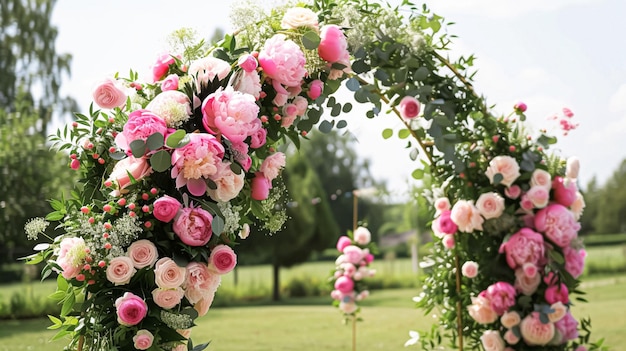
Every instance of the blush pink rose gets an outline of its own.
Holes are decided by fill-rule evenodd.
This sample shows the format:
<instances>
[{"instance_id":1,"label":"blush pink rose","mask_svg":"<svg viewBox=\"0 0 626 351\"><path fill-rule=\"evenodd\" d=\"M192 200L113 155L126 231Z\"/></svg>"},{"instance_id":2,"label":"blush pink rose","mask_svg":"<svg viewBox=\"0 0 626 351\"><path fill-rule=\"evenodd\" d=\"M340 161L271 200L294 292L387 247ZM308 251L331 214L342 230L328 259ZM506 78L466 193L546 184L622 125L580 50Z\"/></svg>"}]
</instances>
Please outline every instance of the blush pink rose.
<instances>
[{"instance_id":1,"label":"blush pink rose","mask_svg":"<svg viewBox=\"0 0 626 351\"><path fill-rule=\"evenodd\" d=\"M68 280L76 277L81 271L86 255L85 251L87 247L83 238L67 237L61 241L59 251L56 262L56 264L60 266L62 276Z\"/></svg>"},{"instance_id":2,"label":"blush pink rose","mask_svg":"<svg viewBox=\"0 0 626 351\"><path fill-rule=\"evenodd\" d=\"M201 196L205 194L207 187L206 180L218 172L218 166L222 161L225 150L222 144L212 135L201 133L188 134L189 138L189 143L182 147L174 150L172 154L172 164L171 177L176 181L176 188L180 188L186 186L191 194L197 196Z\"/></svg>"},{"instance_id":3,"label":"blush pink rose","mask_svg":"<svg viewBox=\"0 0 626 351\"><path fill-rule=\"evenodd\" d=\"M152 346L154 339L154 335L149 331L145 329L142 329L137 331L137 332L133 338L133 344L136 350L147 350Z\"/></svg>"},{"instance_id":4,"label":"blush pink rose","mask_svg":"<svg viewBox=\"0 0 626 351\"><path fill-rule=\"evenodd\" d=\"M363 250L357 246L353 245L347 245L343 250L343 254L346 261L353 264L359 264L364 257L365 254Z\"/></svg>"},{"instance_id":5,"label":"blush pink rose","mask_svg":"<svg viewBox=\"0 0 626 351\"><path fill-rule=\"evenodd\" d=\"M334 286L335 289L344 294L350 293L353 291L354 287L354 283L352 279L348 277L344 276L341 276L335 281Z\"/></svg>"},{"instance_id":6,"label":"blush pink rose","mask_svg":"<svg viewBox=\"0 0 626 351\"><path fill-rule=\"evenodd\" d=\"M510 311L506 312L501 316L500 321L503 326L508 329L512 328L517 325L521 322L521 317L519 313L515 311Z\"/></svg>"},{"instance_id":7,"label":"blush pink rose","mask_svg":"<svg viewBox=\"0 0 626 351\"><path fill-rule=\"evenodd\" d=\"M572 204L571 203L570 209L574 215L575 219L578 221L581 217L584 209L586 205L584 199L583 195L579 192L576 193L576 198Z\"/></svg>"},{"instance_id":8,"label":"blush pink rose","mask_svg":"<svg viewBox=\"0 0 626 351\"><path fill-rule=\"evenodd\" d=\"M504 335L504 339L508 345L513 345L517 344L520 340L520 338L510 329L506 331ZM513 349L507 348L506 347L505 351L510 350L514 351Z\"/></svg>"},{"instance_id":9,"label":"blush pink rose","mask_svg":"<svg viewBox=\"0 0 626 351\"><path fill-rule=\"evenodd\" d=\"M318 18L316 13L309 9L304 7L292 7L287 10L284 15L281 22L281 28L286 29L296 29L302 27L307 27L313 29L318 29Z\"/></svg>"},{"instance_id":10,"label":"blush pink rose","mask_svg":"<svg viewBox=\"0 0 626 351\"><path fill-rule=\"evenodd\" d=\"M173 220L180 210L182 205L178 200L168 195L163 196L154 201L153 208L153 214L156 219L162 222L167 223Z\"/></svg>"},{"instance_id":11,"label":"blush pink rose","mask_svg":"<svg viewBox=\"0 0 626 351\"><path fill-rule=\"evenodd\" d=\"M538 209L546 207L549 203L550 197L549 189L543 186L532 186L525 195L528 200L532 203L533 207Z\"/></svg>"},{"instance_id":12,"label":"blush pink rose","mask_svg":"<svg viewBox=\"0 0 626 351\"><path fill-rule=\"evenodd\" d=\"M133 184L132 179L139 181L151 174L153 170L150 166L148 160L144 158L136 158L132 156L129 156L117 162L107 180L114 182L118 185L118 192L122 193L122 190Z\"/></svg>"},{"instance_id":13,"label":"blush pink rose","mask_svg":"<svg viewBox=\"0 0 626 351\"><path fill-rule=\"evenodd\" d=\"M500 281L495 283L491 285L485 290L479 294L489 300L492 308L496 314L500 316L504 314L507 310L515 304L516 291L514 287L510 284L505 282Z\"/></svg>"},{"instance_id":14,"label":"blush pink rose","mask_svg":"<svg viewBox=\"0 0 626 351\"><path fill-rule=\"evenodd\" d=\"M488 192L480 195L476 203L476 207L482 216L487 219L497 218L501 216L504 210L504 199L498 194L494 192Z\"/></svg>"},{"instance_id":15,"label":"blush pink rose","mask_svg":"<svg viewBox=\"0 0 626 351\"><path fill-rule=\"evenodd\" d=\"M103 81L99 83L96 87L93 92L93 99L96 104L102 108L111 109L117 107L121 107L125 103L127 99L127 95L122 89L117 81L111 78L108 78Z\"/></svg>"},{"instance_id":16,"label":"blush pink rose","mask_svg":"<svg viewBox=\"0 0 626 351\"><path fill-rule=\"evenodd\" d=\"M354 232L354 241L360 245L366 245L370 243L371 239L371 234L370 232L367 228L359 226Z\"/></svg>"},{"instance_id":17,"label":"blush pink rose","mask_svg":"<svg viewBox=\"0 0 626 351\"><path fill-rule=\"evenodd\" d=\"M251 195L252 199L260 201L267 199L269 195L269 192L272 187L271 182L264 176L262 172L255 172L255 176L252 180L251 185Z\"/></svg>"},{"instance_id":18,"label":"blush pink rose","mask_svg":"<svg viewBox=\"0 0 626 351\"><path fill-rule=\"evenodd\" d=\"M261 127L259 123L255 123L258 118L259 108L253 95L247 94L234 90L232 86L225 87L225 89L221 88L207 97L202 103L203 125L208 131L215 134L221 134L234 143L243 141Z\"/></svg>"},{"instance_id":19,"label":"blush pink rose","mask_svg":"<svg viewBox=\"0 0 626 351\"><path fill-rule=\"evenodd\" d=\"M580 166L580 162L578 158L574 156L567 158L566 167L566 177L570 179L577 179L579 174Z\"/></svg>"},{"instance_id":20,"label":"blush pink rose","mask_svg":"<svg viewBox=\"0 0 626 351\"><path fill-rule=\"evenodd\" d=\"M578 339L579 334L578 333L578 321L572 316L570 312L567 312L565 316L562 319L555 323L555 327L559 332L561 336L561 342L566 342L572 340Z\"/></svg>"},{"instance_id":21,"label":"blush pink rose","mask_svg":"<svg viewBox=\"0 0 626 351\"><path fill-rule=\"evenodd\" d=\"M324 84L321 80L317 79L312 81L311 81L308 86L307 95L311 100L316 100L322 94L323 90Z\"/></svg>"},{"instance_id":22,"label":"blush pink rose","mask_svg":"<svg viewBox=\"0 0 626 351\"><path fill-rule=\"evenodd\" d=\"M453 234L444 234L442 238L442 242L443 246L447 249L450 249L454 248L455 244L455 239Z\"/></svg>"},{"instance_id":23,"label":"blush pink rose","mask_svg":"<svg viewBox=\"0 0 626 351\"><path fill-rule=\"evenodd\" d=\"M116 285L121 285L128 284L133 275L136 273L133 262L130 257L123 256L119 256L121 257L116 257L110 260L107 266L106 273L107 280Z\"/></svg>"},{"instance_id":24,"label":"blush pink rose","mask_svg":"<svg viewBox=\"0 0 626 351\"><path fill-rule=\"evenodd\" d=\"M520 268L515 270L515 274L516 278L514 285L517 290L524 295L529 296L535 293L538 287L541 282L541 274L535 274L534 276L530 276L526 275L523 269Z\"/></svg>"},{"instance_id":25,"label":"blush pink rose","mask_svg":"<svg viewBox=\"0 0 626 351\"><path fill-rule=\"evenodd\" d=\"M320 42L318 48L318 55L324 60L330 63L336 62L343 58L348 46L346 38L341 28L336 25L326 25L321 28L320 33Z\"/></svg>"},{"instance_id":26,"label":"blush pink rose","mask_svg":"<svg viewBox=\"0 0 626 351\"><path fill-rule=\"evenodd\" d=\"M576 182L571 179L567 178L559 177L555 177L555 178L552 184L554 191L554 197L556 201L563 206L568 207L572 205L576 199L576 197L578 190Z\"/></svg>"},{"instance_id":27,"label":"blush pink rose","mask_svg":"<svg viewBox=\"0 0 626 351\"><path fill-rule=\"evenodd\" d=\"M580 225L575 219L573 213L561 204L552 204L536 212L534 220L535 227L539 232L543 232L548 239L558 246L563 248L569 246L571 242L577 235Z\"/></svg>"},{"instance_id":28,"label":"blush pink rose","mask_svg":"<svg viewBox=\"0 0 626 351\"><path fill-rule=\"evenodd\" d=\"M517 199L521 194L521 188L517 185L512 185L512 186L505 188L505 194L508 198L513 199Z\"/></svg>"},{"instance_id":29,"label":"blush pink rose","mask_svg":"<svg viewBox=\"0 0 626 351\"><path fill-rule=\"evenodd\" d=\"M504 351L505 346L504 341L501 336L499 332L495 330L487 330L481 335L480 339L485 351Z\"/></svg>"},{"instance_id":30,"label":"blush pink rose","mask_svg":"<svg viewBox=\"0 0 626 351\"><path fill-rule=\"evenodd\" d=\"M221 80L225 79L231 71L230 65L228 62L212 56L208 56L191 62L188 71L188 75L194 78L196 89L196 93L200 93L204 87L207 87L209 83L216 79Z\"/></svg>"},{"instance_id":31,"label":"blush pink rose","mask_svg":"<svg viewBox=\"0 0 626 351\"><path fill-rule=\"evenodd\" d=\"M492 308L489 300L483 297L480 296L476 297L471 297L472 303L468 308L469 315L478 323L483 324L490 324L496 321L498 317L496 313Z\"/></svg>"},{"instance_id":32,"label":"blush pink rose","mask_svg":"<svg viewBox=\"0 0 626 351\"><path fill-rule=\"evenodd\" d=\"M478 273L479 264L473 261L466 261L462 266L462 275L466 277L471 279L477 277Z\"/></svg>"},{"instance_id":33,"label":"blush pink rose","mask_svg":"<svg viewBox=\"0 0 626 351\"><path fill-rule=\"evenodd\" d=\"M542 235L529 228L522 228L519 231L512 235L508 241L502 244L499 250L500 253L505 253L507 262L510 268L515 269L529 263L538 266L543 262L544 256L545 244Z\"/></svg>"},{"instance_id":34,"label":"blush pink rose","mask_svg":"<svg viewBox=\"0 0 626 351\"><path fill-rule=\"evenodd\" d=\"M407 119L412 119L418 116L420 111L420 104L418 100L414 97L410 96L404 96L401 100L398 106L398 109L402 118Z\"/></svg>"},{"instance_id":35,"label":"blush pink rose","mask_svg":"<svg viewBox=\"0 0 626 351\"><path fill-rule=\"evenodd\" d=\"M272 101L273 104L279 107L280 107L286 104L288 100L289 96L287 93L277 93L275 97Z\"/></svg>"},{"instance_id":36,"label":"blush pink rose","mask_svg":"<svg viewBox=\"0 0 626 351\"><path fill-rule=\"evenodd\" d=\"M434 204L436 212L436 216L437 215L443 212L451 209L451 205L449 200L447 197L443 197L436 200L435 200Z\"/></svg>"},{"instance_id":37,"label":"blush pink rose","mask_svg":"<svg viewBox=\"0 0 626 351\"><path fill-rule=\"evenodd\" d=\"M304 54L298 45L282 34L277 34L266 41L264 46L259 53L258 58L259 63L266 75L272 79L274 88L281 93L286 94L286 90L278 85L283 85L288 87L301 85L300 84L306 73L305 64L306 62Z\"/></svg>"},{"instance_id":38,"label":"blush pink rose","mask_svg":"<svg viewBox=\"0 0 626 351\"><path fill-rule=\"evenodd\" d=\"M185 296L185 293L182 288L178 287L176 288L171 288L167 289L161 288L154 289L152 292L152 296L155 303L160 307L166 309L171 309L178 305L182 300L183 296Z\"/></svg>"},{"instance_id":39,"label":"blush pink rose","mask_svg":"<svg viewBox=\"0 0 626 351\"><path fill-rule=\"evenodd\" d=\"M141 239L132 243L127 250L127 254L136 269L141 269L147 267L152 267L158 259L158 251L155 245L149 240L145 239Z\"/></svg>"},{"instance_id":40,"label":"blush pink rose","mask_svg":"<svg viewBox=\"0 0 626 351\"><path fill-rule=\"evenodd\" d=\"M497 174L501 174L503 178L499 183L509 187L513 184L513 183L520 175L519 169L520 171L519 165L513 157L509 156L496 156L489 162L489 166L485 173L485 174L489 179L492 184L494 183L494 176Z\"/></svg>"},{"instance_id":41,"label":"blush pink rose","mask_svg":"<svg viewBox=\"0 0 626 351\"><path fill-rule=\"evenodd\" d=\"M284 153L280 152L275 152L267 157L262 163L259 169L267 179L271 181L277 177L280 173L281 169L285 167L286 162L286 158Z\"/></svg>"},{"instance_id":42,"label":"blush pink rose","mask_svg":"<svg viewBox=\"0 0 626 351\"><path fill-rule=\"evenodd\" d=\"M441 214L436 220L438 223L438 228L441 233L446 234L454 234L458 231L458 227L452 219L450 214L453 213L449 210L445 210Z\"/></svg>"},{"instance_id":43,"label":"blush pink rose","mask_svg":"<svg viewBox=\"0 0 626 351\"><path fill-rule=\"evenodd\" d=\"M212 249L209 259L209 263L208 266L209 270L221 275L228 273L233 270L237 263L237 257L233 249L229 246L221 244Z\"/></svg>"},{"instance_id":44,"label":"blush pink rose","mask_svg":"<svg viewBox=\"0 0 626 351\"><path fill-rule=\"evenodd\" d=\"M173 226L173 230L181 240L184 243L191 246L203 246L207 244L211 238L212 234L212 224L213 216L207 211L199 207L188 207L181 210L179 214L174 221Z\"/></svg>"},{"instance_id":45,"label":"blush pink rose","mask_svg":"<svg viewBox=\"0 0 626 351\"><path fill-rule=\"evenodd\" d=\"M186 267L179 267L171 258L165 257L158 260L155 265L155 282L159 288L168 289L175 289L179 287L183 286L186 278Z\"/></svg>"},{"instance_id":46,"label":"blush pink rose","mask_svg":"<svg viewBox=\"0 0 626 351\"><path fill-rule=\"evenodd\" d=\"M565 267L566 271L570 273L575 279L581 276L584 270L584 263L586 255L586 251L583 249L578 250L570 247L565 247L563 250L565 261Z\"/></svg>"},{"instance_id":47,"label":"blush pink rose","mask_svg":"<svg viewBox=\"0 0 626 351\"><path fill-rule=\"evenodd\" d=\"M545 324L541 322L538 312L533 312L524 318L520 324L520 332L525 342L530 345L535 345L542 346L548 344L554 336L555 332L555 327L553 323L549 323Z\"/></svg>"},{"instance_id":48,"label":"blush pink rose","mask_svg":"<svg viewBox=\"0 0 626 351\"><path fill-rule=\"evenodd\" d=\"M147 110L151 111L165 121L168 128L180 128L184 122L188 121L192 113L192 108L191 101L185 93L175 90L167 90L155 96L146 107Z\"/></svg>"},{"instance_id":49,"label":"blush pink rose","mask_svg":"<svg viewBox=\"0 0 626 351\"><path fill-rule=\"evenodd\" d=\"M164 93L164 91L177 90L179 85L179 79L178 75L174 74L170 74L162 81L161 85L161 89Z\"/></svg>"},{"instance_id":50,"label":"blush pink rose","mask_svg":"<svg viewBox=\"0 0 626 351\"><path fill-rule=\"evenodd\" d=\"M153 81L156 82L162 79L167 73L170 65L175 63L175 60L170 53L162 53L157 59L155 63L152 68L153 77Z\"/></svg>"},{"instance_id":51,"label":"blush pink rose","mask_svg":"<svg viewBox=\"0 0 626 351\"><path fill-rule=\"evenodd\" d=\"M130 142L137 140L147 140L147 138L156 133L160 133L161 135L165 136L167 132L167 126L165 120L151 111L144 109L131 112L123 128L122 133L117 134L115 138L115 142L120 149L126 150L130 150Z\"/></svg>"},{"instance_id":52,"label":"blush pink rose","mask_svg":"<svg viewBox=\"0 0 626 351\"><path fill-rule=\"evenodd\" d=\"M194 304L217 290L221 280L218 274L216 274L210 270L207 264L196 262L192 262L187 265L187 275L185 287L185 296L190 303Z\"/></svg>"},{"instance_id":53,"label":"blush pink rose","mask_svg":"<svg viewBox=\"0 0 626 351\"><path fill-rule=\"evenodd\" d=\"M245 174L242 170L239 174L234 173L230 168L231 163L222 162L218 167L217 173L211 177L217 188L215 189L208 188L207 193L214 201L223 202L227 202L237 197L244 185L244 180Z\"/></svg>"},{"instance_id":54,"label":"blush pink rose","mask_svg":"<svg viewBox=\"0 0 626 351\"><path fill-rule=\"evenodd\" d=\"M115 304L118 324L125 326L131 326L139 324L147 315L148 308L146 302L140 297L130 292L126 292L123 296L116 299Z\"/></svg>"},{"instance_id":55,"label":"blush pink rose","mask_svg":"<svg viewBox=\"0 0 626 351\"><path fill-rule=\"evenodd\" d=\"M243 71L237 73L232 83L233 89L239 92L253 96L257 101L260 97L262 87L261 80L259 74L255 71L249 72Z\"/></svg>"},{"instance_id":56,"label":"blush pink rose","mask_svg":"<svg viewBox=\"0 0 626 351\"><path fill-rule=\"evenodd\" d=\"M566 285L562 283L559 284L551 285L546 289L544 297L548 303L553 304L559 302L566 304L569 302L569 293L568 289Z\"/></svg>"},{"instance_id":57,"label":"blush pink rose","mask_svg":"<svg viewBox=\"0 0 626 351\"><path fill-rule=\"evenodd\" d=\"M341 236L338 240L336 247L338 251L343 253L344 249L348 246L352 244L352 242L350 238L346 236Z\"/></svg>"},{"instance_id":58,"label":"blush pink rose","mask_svg":"<svg viewBox=\"0 0 626 351\"><path fill-rule=\"evenodd\" d=\"M484 220L481 216L479 211L474 205L472 201L463 200L459 200L452 208L450 216L453 222L457 225L459 230L463 232L470 233L476 230L481 230L483 229L482 225Z\"/></svg>"},{"instance_id":59,"label":"blush pink rose","mask_svg":"<svg viewBox=\"0 0 626 351\"><path fill-rule=\"evenodd\" d=\"M530 183L531 187L539 186L549 189L547 190L551 189L552 184L551 183L552 181L550 173L542 169L535 169L532 174Z\"/></svg>"},{"instance_id":60,"label":"blush pink rose","mask_svg":"<svg viewBox=\"0 0 626 351\"><path fill-rule=\"evenodd\" d=\"M557 322L561 320L568 312L568 308L562 302L558 301L550 306L550 309L554 311L555 312L549 313L548 312L548 317L550 322Z\"/></svg>"}]
</instances>

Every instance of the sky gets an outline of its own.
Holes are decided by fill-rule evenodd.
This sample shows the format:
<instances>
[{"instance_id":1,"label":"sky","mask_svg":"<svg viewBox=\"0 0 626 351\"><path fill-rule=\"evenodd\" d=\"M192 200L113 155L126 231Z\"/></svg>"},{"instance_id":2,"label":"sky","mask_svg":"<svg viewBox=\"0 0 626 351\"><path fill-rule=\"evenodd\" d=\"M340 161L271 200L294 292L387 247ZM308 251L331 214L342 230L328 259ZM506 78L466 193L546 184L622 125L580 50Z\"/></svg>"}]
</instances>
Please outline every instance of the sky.
<instances>
[{"instance_id":1,"label":"sky","mask_svg":"<svg viewBox=\"0 0 626 351\"><path fill-rule=\"evenodd\" d=\"M626 3L622 0L457 0L437 0L425 2L436 13L455 23L446 30L457 37L450 55L476 55L475 90L486 97L488 102L496 105L495 111L507 114L516 102L523 101L528 105L528 122L533 129L547 128L560 138L554 151L565 157L577 156L581 161L580 183L583 188L594 177L603 185L626 157L626 49L624 43ZM214 1L180 0L175 2L158 0L118 0L98 1L64 0L57 2L53 15L53 22L59 30L56 44L58 52L73 54L72 75L63 84L62 91L76 99L82 111L87 111L91 98L91 91L98 81L117 72L125 76L130 69L137 70L146 81L150 79L148 72L158 54L168 50L166 38L174 30L186 27L194 28L200 34L210 38L216 28L233 31L229 18L231 6L241 1L226 0ZM400 128L399 121L386 115L369 120L363 116L354 116L360 109L356 109L347 118L350 132L357 138L356 150L361 156L370 160L372 175L379 180L385 180L393 194L403 195L411 181L410 173L419 166L411 161L404 147L406 142L395 139L383 140L381 133L384 128ZM575 113L574 120L581 125L567 136L562 136L548 117L561 111L565 106Z\"/></svg>"}]
</instances>

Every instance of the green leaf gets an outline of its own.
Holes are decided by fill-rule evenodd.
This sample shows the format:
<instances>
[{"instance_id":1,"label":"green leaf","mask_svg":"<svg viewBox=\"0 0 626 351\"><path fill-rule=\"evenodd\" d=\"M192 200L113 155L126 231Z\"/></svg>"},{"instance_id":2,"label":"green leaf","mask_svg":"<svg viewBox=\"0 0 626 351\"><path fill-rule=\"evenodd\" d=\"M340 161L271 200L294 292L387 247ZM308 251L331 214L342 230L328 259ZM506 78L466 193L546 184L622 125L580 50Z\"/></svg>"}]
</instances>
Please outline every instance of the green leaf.
<instances>
[{"instance_id":1,"label":"green leaf","mask_svg":"<svg viewBox=\"0 0 626 351\"><path fill-rule=\"evenodd\" d=\"M225 222L223 218L219 216L214 216L212 221L211 224L212 230L215 235L219 235L223 232L225 224Z\"/></svg>"},{"instance_id":2,"label":"green leaf","mask_svg":"<svg viewBox=\"0 0 626 351\"><path fill-rule=\"evenodd\" d=\"M348 102L343 105L342 112L345 113L349 113L352 109L353 105L352 104Z\"/></svg>"},{"instance_id":3,"label":"green leaf","mask_svg":"<svg viewBox=\"0 0 626 351\"><path fill-rule=\"evenodd\" d=\"M558 264L562 265L565 261L563 255L560 253L554 250L548 250L548 254L551 259Z\"/></svg>"},{"instance_id":4,"label":"green leaf","mask_svg":"<svg viewBox=\"0 0 626 351\"><path fill-rule=\"evenodd\" d=\"M181 146L179 145L187 135L185 131L183 130L177 130L177 131L169 135L168 136L166 140L165 145L171 148L176 148Z\"/></svg>"},{"instance_id":5,"label":"green leaf","mask_svg":"<svg viewBox=\"0 0 626 351\"><path fill-rule=\"evenodd\" d=\"M53 211L55 212L52 212L47 215L46 215L45 219L49 221L58 221L64 218L64 214L58 211Z\"/></svg>"},{"instance_id":6,"label":"green leaf","mask_svg":"<svg viewBox=\"0 0 626 351\"><path fill-rule=\"evenodd\" d=\"M405 139L411 135L409 130L407 129L402 129L398 131L398 137L401 139Z\"/></svg>"},{"instance_id":7,"label":"green leaf","mask_svg":"<svg viewBox=\"0 0 626 351\"><path fill-rule=\"evenodd\" d=\"M149 136L145 143L148 150L157 150L163 146L164 144L164 136L160 133L157 132Z\"/></svg>"},{"instance_id":8,"label":"green leaf","mask_svg":"<svg viewBox=\"0 0 626 351\"><path fill-rule=\"evenodd\" d=\"M357 74L359 74L367 72L371 70L371 67L363 60L357 60L352 63L352 70Z\"/></svg>"},{"instance_id":9,"label":"green leaf","mask_svg":"<svg viewBox=\"0 0 626 351\"><path fill-rule=\"evenodd\" d=\"M301 40L303 45L306 49L311 50L317 49L320 43L320 37L313 31L309 31L303 35Z\"/></svg>"},{"instance_id":10,"label":"green leaf","mask_svg":"<svg viewBox=\"0 0 626 351\"><path fill-rule=\"evenodd\" d=\"M346 86L350 92L351 91L354 92L358 90L361 86L357 78L353 77L346 81Z\"/></svg>"},{"instance_id":11,"label":"green leaf","mask_svg":"<svg viewBox=\"0 0 626 351\"><path fill-rule=\"evenodd\" d=\"M72 288L70 288L71 293L66 296L66 298L63 303L60 315L65 316L72 312L76 299L74 294Z\"/></svg>"},{"instance_id":12,"label":"green leaf","mask_svg":"<svg viewBox=\"0 0 626 351\"><path fill-rule=\"evenodd\" d=\"M382 133L382 137L385 139L388 139L392 137L393 135L393 130L389 128L385 128Z\"/></svg>"},{"instance_id":13,"label":"green leaf","mask_svg":"<svg viewBox=\"0 0 626 351\"><path fill-rule=\"evenodd\" d=\"M341 129L346 127L347 126L347 122L344 120L339 120L336 125L336 128Z\"/></svg>"},{"instance_id":14,"label":"green leaf","mask_svg":"<svg viewBox=\"0 0 626 351\"><path fill-rule=\"evenodd\" d=\"M426 67L419 67L415 72L413 76L413 79L420 82L425 80L428 76L430 72L429 71Z\"/></svg>"},{"instance_id":15,"label":"green leaf","mask_svg":"<svg viewBox=\"0 0 626 351\"><path fill-rule=\"evenodd\" d=\"M412 173L412 177L417 180L419 180L423 178L424 176L424 170L422 169L415 169Z\"/></svg>"},{"instance_id":16,"label":"green leaf","mask_svg":"<svg viewBox=\"0 0 626 351\"><path fill-rule=\"evenodd\" d=\"M150 164L154 171L159 172L163 172L168 169L171 165L171 155L167 151L163 150L159 150L154 154L150 158Z\"/></svg>"},{"instance_id":17,"label":"green leaf","mask_svg":"<svg viewBox=\"0 0 626 351\"><path fill-rule=\"evenodd\" d=\"M334 125L334 121L330 122L326 120L325 120L321 122L318 128L322 133L330 133Z\"/></svg>"},{"instance_id":18,"label":"green leaf","mask_svg":"<svg viewBox=\"0 0 626 351\"><path fill-rule=\"evenodd\" d=\"M493 184L496 185L500 184L504 178L502 174L500 173L496 173L493 177Z\"/></svg>"},{"instance_id":19,"label":"green leaf","mask_svg":"<svg viewBox=\"0 0 626 351\"><path fill-rule=\"evenodd\" d=\"M139 139L131 142L129 145L131 149L132 155L137 158L138 158L142 157L145 153L146 149L146 144L143 140Z\"/></svg>"}]
</instances>

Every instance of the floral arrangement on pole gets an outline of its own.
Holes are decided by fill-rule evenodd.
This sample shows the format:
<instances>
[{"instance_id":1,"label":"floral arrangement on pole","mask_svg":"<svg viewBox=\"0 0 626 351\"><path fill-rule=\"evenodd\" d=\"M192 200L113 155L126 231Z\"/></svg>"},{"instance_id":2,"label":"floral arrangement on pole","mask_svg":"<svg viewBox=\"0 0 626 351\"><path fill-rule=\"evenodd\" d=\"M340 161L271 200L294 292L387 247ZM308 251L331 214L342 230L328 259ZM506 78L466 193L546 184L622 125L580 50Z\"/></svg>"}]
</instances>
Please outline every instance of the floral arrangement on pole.
<instances>
[{"instance_id":1,"label":"floral arrangement on pole","mask_svg":"<svg viewBox=\"0 0 626 351\"><path fill-rule=\"evenodd\" d=\"M356 319L356 315L361 310L357 303L363 300L369 296L369 291L366 285L365 279L375 276L375 270L369 268L370 263L374 260L373 251L376 250L374 245L371 241L371 234L367 228L358 226L351 236L341 236L338 240L336 247L340 254L335 262L336 267L332 272L330 279L332 286L331 296L333 299L333 305L337 306L344 316L346 321L349 319Z\"/></svg>"}]
</instances>

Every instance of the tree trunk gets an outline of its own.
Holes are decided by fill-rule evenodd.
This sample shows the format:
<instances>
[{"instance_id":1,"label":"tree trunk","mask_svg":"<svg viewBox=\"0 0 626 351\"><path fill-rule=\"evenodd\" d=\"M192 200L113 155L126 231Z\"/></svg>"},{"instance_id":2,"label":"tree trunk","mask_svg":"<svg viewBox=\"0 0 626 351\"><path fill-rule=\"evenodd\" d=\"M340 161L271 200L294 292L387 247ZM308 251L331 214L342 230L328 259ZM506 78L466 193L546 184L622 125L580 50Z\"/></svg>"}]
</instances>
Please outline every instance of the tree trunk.
<instances>
[{"instance_id":1,"label":"tree trunk","mask_svg":"<svg viewBox=\"0 0 626 351\"><path fill-rule=\"evenodd\" d=\"M279 282L280 274L280 267L278 263L274 262L272 266L273 270L273 293L272 297L273 301L279 301L280 299L280 280Z\"/></svg>"}]
</instances>

